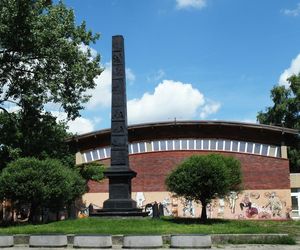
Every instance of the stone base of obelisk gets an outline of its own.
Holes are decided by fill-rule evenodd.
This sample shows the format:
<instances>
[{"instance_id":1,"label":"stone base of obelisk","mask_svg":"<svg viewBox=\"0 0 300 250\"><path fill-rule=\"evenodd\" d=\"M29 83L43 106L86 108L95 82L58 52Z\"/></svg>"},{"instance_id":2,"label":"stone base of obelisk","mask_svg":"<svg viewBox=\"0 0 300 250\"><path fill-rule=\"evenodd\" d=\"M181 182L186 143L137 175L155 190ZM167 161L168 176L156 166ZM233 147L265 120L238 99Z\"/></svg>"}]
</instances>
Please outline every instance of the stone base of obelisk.
<instances>
[{"instance_id":1,"label":"stone base of obelisk","mask_svg":"<svg viewBox=\"0 0 300 250\"><path fill-rule=\"evenodd\" d=\"M103 173L109 180L109 199L103 202L103 209L99 209L90 211L90 216L94 217L95 216L113 216L124 217L133 216L135 217L140 216L147 216L149 212L143 212L142 209L137 208L136 203L131 197L131 179L136 176L136 172L128 168L120 167L110 167Z\"/></svg>"}]
</instances>

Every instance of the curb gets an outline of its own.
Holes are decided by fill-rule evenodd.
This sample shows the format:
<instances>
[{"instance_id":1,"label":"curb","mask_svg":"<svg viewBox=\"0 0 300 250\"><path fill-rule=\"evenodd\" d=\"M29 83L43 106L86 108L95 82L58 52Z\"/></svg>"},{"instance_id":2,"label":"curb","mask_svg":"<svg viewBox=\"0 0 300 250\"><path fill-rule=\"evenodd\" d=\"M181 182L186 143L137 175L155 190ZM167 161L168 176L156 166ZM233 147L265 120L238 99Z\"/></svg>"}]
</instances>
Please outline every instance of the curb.
<instances>
[{"instance_id":1,"label":"curb","mask_svg":"<svg viewBox=\"0 0 300 250\"><path fill-rule=\"evenodd\" d=\"M210 234L211 240L212 245L223 244L228 244L234 242L244 242L246 243L255 240L272 240L288 236L288 234L212 234L211 236ZM21 234L13 235L13 245L24 245L29 246L30 242L30 237L32 236L37 237L37 235ZM61 233L60 235L67 238L67 242L68 246L74 246L74 240L75 236L85 237L90 237L91 235L69 234L65 235ZM112 235L111 238L112 245L123 245L124 239L127 236L119 235ZM171 235L161 235L162 239L164 245L169 245L171 242ZM0 236L4 241L6 237L12 238L12 235ZM297 244L299 239L300 238L296 238ZM100 234L97 236L105 236ZM142 236L147 236L146 234ZM48 235L46 234L41 236ZM181 235L184 236L184 234Z\"/></svg>"}]
</instances>

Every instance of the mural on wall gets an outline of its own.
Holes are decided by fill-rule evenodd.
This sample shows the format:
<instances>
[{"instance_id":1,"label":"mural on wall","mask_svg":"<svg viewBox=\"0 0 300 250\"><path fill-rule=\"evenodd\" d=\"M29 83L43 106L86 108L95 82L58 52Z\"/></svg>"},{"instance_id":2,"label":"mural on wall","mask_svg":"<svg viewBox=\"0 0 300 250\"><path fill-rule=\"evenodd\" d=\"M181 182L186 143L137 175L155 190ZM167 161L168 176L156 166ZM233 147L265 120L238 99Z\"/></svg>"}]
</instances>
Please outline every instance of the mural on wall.
<instances>
[{"instance_id":1,"label":"mural on wall","mask_svg":"<svg viewBox=\"0 0 300 250\"><path fill-rule=\"evenodd\" d=\"M283 206L282 202L276 194L276 192L272 192L270 195L266 194L269 196L269 201L265 206L265 208L267 208L269 207L273 217L277 216L281 217L281 212L283 208Z\"/></svg>"},{"instance_id":2,"label":"mural on wall","mask_svg":"<svg viewBox=\"0 0 300 250\"><path fill-rule=\"evenodd\" d=\"M284 190L247 190L240 192L230 192L225 198L212 200L210 204L207 205L206 209L208 218L244 219L290 219L291 207L290 190ZM138 192L133 194L133 196L137 202L137 206L145 211L149 211L149 216L153 216L153 205L157 202L160 215L179 217L200 217L202 208L201 204L178 197L168 192ZM98 194L93 194L92 198L85 196L84 205L84 209L77 209L81 212L79 216L87 216L87 208L88 204L92 204L94 209L98 209L97 205L102 204L103 201L98 198ZM103 196L103 200L105 200L107 196ZM94 200L98 201L95 206Z\"/></svg>"},{"instance_id":3,"label":"mural on wall","mask_svg":"<svg viewBox=\"0 0 300 250\"><path fill-rule=\"evenodd\" d=\"M240 204L240 213L235 214L235 218L242 219L289 219L290 217L289 212L290 214L290 209L286 206L286 202L282 201L282 199L277 195L275 191L270 192L265 192L263 196L257 192L253 192L247 193L242 194L242 198ZM283 209L287 212L283 213Z\"/></svg>"},{"instance_id":4,"label":"mural on wall","mask_svg":"<svg viewBox=\"0 0 300 250\"><path fill-rule=\"evenodd\" d=\"M238 198L238 193L234 191L231 191L229 195L229 208L231 209L231 213L233 214L235 213L236 201Z\"/></svg>"},{"instance_id":5,"label":"mural on wall","mask_svg":"<svg viewBox=\"0 0 300 250\"><path fill-rule=\"evenodd\" d=\"M182 208L183 213L183 217L189 216L194 217L195 217L195 208L193 203L192 200L187 200L185 199L181 201L183 205L183 210Z\"/></svg>"},{"instance_id":6,"label":"mural on wall","mask_svg":"<svg viewBox=\"0 0 300 250\"><path fill-rule=\"evenodd\" d=\"M143 202L145 201L145 197L143 192L138 192L136 193L136 197L137 207L139 208L143 208Z\"/></svg>"},{"instance_id":7,"label":"mural on wall","mask_svg":"<svg viewBox=\"0 0 300 250\"><path fill-rule=\"evenodd\" d=\"M168 197L166 197L161 203L161 204L163 208L163 214L164 216L168 216L172 215L171 209L169 208L171 204L170 198Z\"/></svg>"}]
</instances>

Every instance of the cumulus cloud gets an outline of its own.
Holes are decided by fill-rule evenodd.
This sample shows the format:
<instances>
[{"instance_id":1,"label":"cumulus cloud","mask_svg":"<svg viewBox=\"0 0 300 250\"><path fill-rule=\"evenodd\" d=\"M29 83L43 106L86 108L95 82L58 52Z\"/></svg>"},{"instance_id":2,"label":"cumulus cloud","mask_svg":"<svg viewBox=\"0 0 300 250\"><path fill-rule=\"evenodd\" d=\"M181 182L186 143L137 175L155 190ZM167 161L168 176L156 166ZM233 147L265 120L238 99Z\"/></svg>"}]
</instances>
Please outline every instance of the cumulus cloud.
<instances>
[{"instance_id":1,"label":"cumulus cloud","mask_svg":"<svg viewBox=\"0 0 300 250\"><path fill-rule=\"evenodd\" d=\"M75 120L67 122L68 130L70 132L76 134L81 134L91 132L95 130L94 124L91 120L81 117L79 117L75 119ZM66 121L67 117L67 114L64 112L55 111L51 111L51 114L57 118L57 121Z\"/></svg>"},{"instance_id":2,"label":"cumulus cloud","mask_svg":"<svg viewBox=\"0 0 300 250\"><path fill-rule=\"evenodd\" d=\"M94 59L96 57L98 53L97 52L96 50L90 47L89 46L82 43L78 46L79 48L82 52L87 53L88 51L89 49L90 51L91 55Z\"/></svg>"},{"instance_id":3,"label":"cumulus cloud","mask_svg":"<svg viewBox=\"0 0 300 250\"><path fill-rule=\"evenodd\" d=\"M136 78L135 74L133 72L130 68L126 68L126 80L130 83L128 84L133 84Z\"/></svg>"},{"instance_id":4,"label":"cumulus cloud","mask_svg":"<svg viewBox=\"0 0 300 250\"><path fill-rule=\"evenodd\" d=\"M200 117L201 119L205 119L206 118L210 115L215 113L220 109L221 105L219 102L216 102L211 100L207 100L205 105L201 108Z\"/></svg>"},{"instance_id":5,"label":"cumulus cloud","mask_svg":"<svg viewBox=\"0 0 300 250\"><path fill-rule=\"evenodd\" d=\"M283 73L280 75L279 80L279 85L289 86L289 84L287 80L289 77L295 74L297 74L296 75L300 73L300 54L298 54L296 58L293 59L289 68L285 69Z\"/></svg>"},{"instance_id":6,"label":"cumulus cloud","mask_svg":"<svg viewBox=\"0 0 300 250\"><path fill-rule=\"evenodd\" d=\"M105 69L95 80L96 84L96 88L87 91L87 94L92 96L89 101L86 105L87 108L92 109L100 106L103 107L109 107L111 104L111 69L111 63L106 63L105 65Z\"/></svg>"},{"instance_id":7,"label":"cumulus cloud","mask_svg":"<svg viewBox=\"0 0 300 250\"><path fill-rule=\"evenodd\" d=\"M206 5L206 0L176 0L176 8L180 10L181 9L201 9L205 7Z\"/></svg>"},{"instance_id":8,"label":"cumulus cloud","mask_svg":"<svg viewBox=\"0 0 300 250\"><path fill-rule=\"evenodd\" d=\"M110 107L111 103L111 91L112 73L112 69L111 62L105 64L104 68L105 68L101 75L96 78L95 80L96 84L96 88L87 91L86 93L92 97L90 99L86 106L89 109L93 109L99 107ZM126 78L130 85L131 84L135 81L136 77L134 73L130 68L126 68Z\"/></svg>"},{"instance_id":9,"label":"cumulus cloud","mask_svg":"<svg viewBox=\"0 0 300 250\"><path fill-rule=\"evenodd\" d=\"M146 93L140 98L136 98L128 101L128 119L130 124L144 122L165 121L176 118L177 119L192 119L201 114L201 117L205 117L216 112L220 107L220 105L211 101L207 102L203 94L197 89L190 84L171 80L164 80L159 84L158 84L153 93Z\"/></svg>"},{"instance_id":10,"label":"cumulus cloud","mask_svg":"<svg viewBox=\"0 0 300 250\"><path fill-rule=\"evenodd\" d=\"M300 15L300 3L298 3L296 7L297 8L291 9L286 9L282 10L282 13L286 15L295 17Z\"/></svg>"}]
</instances>

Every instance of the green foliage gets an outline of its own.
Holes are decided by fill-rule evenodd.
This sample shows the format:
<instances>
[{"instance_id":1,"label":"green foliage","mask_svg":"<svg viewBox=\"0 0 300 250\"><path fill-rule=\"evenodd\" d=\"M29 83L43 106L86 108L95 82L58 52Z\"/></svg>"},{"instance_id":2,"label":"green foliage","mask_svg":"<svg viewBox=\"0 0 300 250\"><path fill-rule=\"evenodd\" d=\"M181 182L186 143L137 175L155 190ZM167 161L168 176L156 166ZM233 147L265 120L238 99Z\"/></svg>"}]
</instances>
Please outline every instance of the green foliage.
<instances>
[{"instance_id":1,"label":"green foliage","mask_svg":"<svg viewBox=\"0 0 300 250\"><path fill-rule=\"evenodd\" d=\"M55 118L48 113L40 114L38 119L32 124L29 120L24 120L21 113L13 113L9 114L5 112L0 112L0 140L1 144L0 149L0 169L4 168L7 163L20 157L35 157L40 159L55 158L65 161L72 156L74 162L74 155L69 150L68 145L64 142L68 134L66 131L66 126L62 123L57 123ZM70 166L76 162L71 163L68 159Z\"/></svg>"},{"instance_id":2,"label":"green foliage","mask_svg":"<svg viewBox=\"0 0 300 250\"><path fill-rule=\"evenodd\" d=\"M0 94L2 98L0 102L2 106L7 102L12 102L20 107L23 116L31 118L39 115L47 103L56 103L62 106L70 119L74 119L78 116L83 103L87 101L89 97L85 94L86 90L95 87L94 78L100 74L102 70L99 65L100 55L93 56L88 46L99 38L98 34L94 35L91 31L87 30L84 22L76 27L73 9L69 9L61 2L54 4L45 0L28 0L24 1L14 0L0 0Z\"/></svg>"},{"instance_id":3,"label":"green foliage","mask_svg":"<svg viewBox=\"0 0 300 250\"><path fill-rule=\"evenodd\" d=\"M282 86L275 86L271 91L271 98L273 102L273 106L266 108L265 112L261 111L257 114L257 119L259 123L286 127L300 130L300 74L294 75L288 79L289 85L288 87ZM292 172L300 172L300 139L298 145L292 147L288 149L288 153L290 161L290 167Z\"/></svg>"},{"instance_id":4,"label":"green foliage","mask_svg":"<svg viewBox=\"0 0 300 250\"><path fill-rule=\"evenodd\" d=\"M206 206L212 199L225 196L231 191L236 191L240 189L241 179L241 173L239 161L231 157L227 157L217 154L210 154L208 155L193 155L184 161L175 169L169 175L166 180L166 184L169 191L173 192L179 196L181 196L188 200L200 201L203 207L201 217L202 220L206 220Z\"/></svg>"},{"instance_id":5,"label":"green foliage","mask_svg":"<svg viewBox=\"0 0 300 250\"><path fill-rule=\"evenodd\" d=\"M83 164L79 166L78 167L81 175L84 179L89 180L99 181L103 179L104 178L104 174L103 173L105 169L103 165L95 162L93 162L91 163Z\"/></svg>"},{"instance_id":6,"label":"green foliage","mask_svg":"<svg viewBox=\"0 0 300 250\"><path fill-rule=\"evenodd\" d=\"M50 159L40 160L33 158L19 158L19 159L8 164L8 165L2 172L0 176L0 199L9 199L20 204L31 204L31 209L30 218L33 219L39 208L45 207L50 208L55 211L57 211L67 204L71 202L85 192L85 181L76 171L64 166L57 160Z\"/></svg>"}]
</instances>

